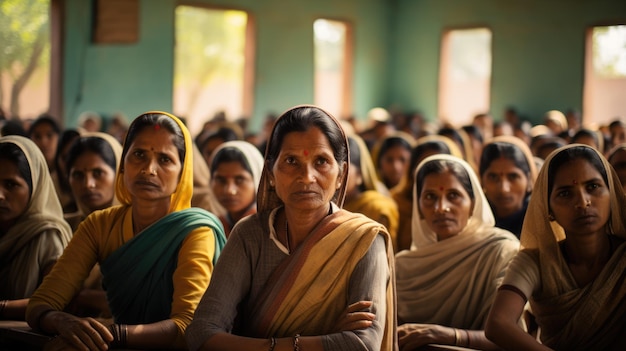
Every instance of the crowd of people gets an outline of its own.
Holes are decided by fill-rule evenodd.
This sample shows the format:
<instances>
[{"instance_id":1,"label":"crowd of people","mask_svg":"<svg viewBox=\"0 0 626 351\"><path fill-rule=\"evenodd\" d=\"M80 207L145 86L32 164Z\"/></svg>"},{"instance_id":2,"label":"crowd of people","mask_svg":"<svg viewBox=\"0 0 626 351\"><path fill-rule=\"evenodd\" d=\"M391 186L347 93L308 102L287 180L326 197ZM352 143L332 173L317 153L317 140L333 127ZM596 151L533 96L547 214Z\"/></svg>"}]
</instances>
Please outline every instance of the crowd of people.
<instances>
[{"instance_id":1,"label":"crowd of people","mask_svg":"<svg viewBox=\"0 0 626 351\"><path fill-rule=\"evenodd\" d=\"M247 134L246 126L221 118L212 120L193 138L183 119L166 112L149 110L127 123L118 115L106 129L97 113L83 113L76 129L63 129L54 117L43 115L26 126L5 120L0 129L0 319L27 321L34 331L50 336L48 350L167 349L216 350L415 350L430 343L472 349L555 350L594 349L612 350L625 349L626 263L626 122L618 118L605 127L583 129L578 114L548 111L540 125L521 121L512 108L496 123L489 114L477 115L469 126L431 125L415 114L393 114L380 107L369 111L365 128L354 119L338 119L314 105L297 105L277 116L269 116L261 133Z\"/></svg>"}]
</instances>

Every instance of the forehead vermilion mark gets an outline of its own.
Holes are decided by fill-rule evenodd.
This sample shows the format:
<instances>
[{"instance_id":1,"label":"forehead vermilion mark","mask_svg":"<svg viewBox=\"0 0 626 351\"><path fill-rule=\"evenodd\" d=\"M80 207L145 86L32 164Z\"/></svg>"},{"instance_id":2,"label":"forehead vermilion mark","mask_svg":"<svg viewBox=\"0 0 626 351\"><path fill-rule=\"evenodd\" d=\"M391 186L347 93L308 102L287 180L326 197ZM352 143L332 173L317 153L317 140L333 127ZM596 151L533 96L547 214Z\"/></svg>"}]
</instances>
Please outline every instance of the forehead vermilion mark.
<instances>
[{"instance_id":1,"label":"forehead vermilion mark","mask_svg":"<svg viewBox=\"0 0 626 351\"><path fill-rule=\"evenodd\" d=\"M158 131L161 127L161 126L157 124L154 126L154 130Z\"/></svg>"},{"instance_id":2,"label":"forehead vermilion mark","mask_svg":"<svg viewBox=\"0 0 626 351\"><path fill-rule=\"evenodd\" d=\"M575 179L571 182L575 185L577 184L577 180Z\"/></svg>"},{"instance_id":3,"label":"forehead vermilion mark","mask_svg":"<svg viewBox=\"0 0 626 351\"><path fill-rule=\"evenodd\" d=\"M439 188L440 191L443 191L444 189L443 185L442 187L441 185Z\"/></svg>"},{"instance_id":4,"label":"forehead vermilion mark","mask_svg":"<svg viewBox=\"0 0 626 351\"><path fill-rule=\"evenodd\" d=\"M303 152L304 156L308 156L309 155L309 151L305 149Z\"/></svg>"}]
</instances>

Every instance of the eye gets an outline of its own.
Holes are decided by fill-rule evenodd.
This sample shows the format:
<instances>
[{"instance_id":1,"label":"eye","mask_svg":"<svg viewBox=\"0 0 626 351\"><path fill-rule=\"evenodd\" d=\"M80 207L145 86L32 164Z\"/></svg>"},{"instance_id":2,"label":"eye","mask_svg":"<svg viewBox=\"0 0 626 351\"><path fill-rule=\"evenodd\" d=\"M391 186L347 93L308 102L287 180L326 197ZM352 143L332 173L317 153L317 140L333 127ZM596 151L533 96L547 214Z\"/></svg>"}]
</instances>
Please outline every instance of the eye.
<instances>
[{"instance_id":1,"label":"eye","mask_svg":"<svg viewBox=\"0 0 626 351\"><path fill-rule=\"evenodd\" d=\"M602 185L598 183L594 182L587 185L587 189L590 191L593 191L598 189L602 187Z\"/></svg>"},{"instance_id":2,"label":"eye","mask_svg":"<svg viewBox=\"0 0 626 351\"><path fill-rule=\"evenodd\" d=\"M81 172L72 172L70 175L71 179L77 181L79 181L83 179L84 177L83 173Z\"/></svg>"},{"instance_id":3,"label":"eye","mask_svg":"<svg viewBox=\"0 0 626 351\"><path fill-rule=\"evenodd\" d=\"M285 159L285 163L290 164L294 164L296 163L296 159L295 158L291 156L287 156Z\"/></svg>"},{"instance_id":4,"label":"eye","mask_svg":"<svg viewBox=\"0 0 626 351\"><path fill-rule=\"evenodd\" d=\"M163 163L169 163L173 160L167 156L161 156L159 159L160 162Z\"/></svg>"},{"instance_id":5,"label":"eye","mask_svg":"<svg viewBox=\"0 0 626 351\"><path fill-rule=\"evenodd\" d=\"M558 192L557 192L556 196L560 198L564 198L569 196L570 195L570 191L568 190L563 190Z\"/></svg>"},{"instance_id":6,"label":"eye","mask_svg":"<svg viewBox=\"0 0 626 351\"><path fill-rule=\"evenodd\" d=\"M143 158L144 156L144 152L141 150L136 150L134 151L133 152L133 156L135 156L137 158Z\"/></svg>"},{"instance_id":7,"label":"eye","mask_svg":"<svg viewBox=\"0 0 626 351\"><path fill-rule=\"evenodd\" d=\"M93 171L93 175L95 178L99 178L103 176L103 172L104 173L102 169L94 169Z\"/></svg>"},{"instance_id":8,"label":"eye","mask_svg":"<svg viewBox=\"0 0 626 351\"><path fill-rule=\"evenodd\" d=\"M499 179L498 175L493 173L488 173L487 176L487 180L494 182L497 182Z\"/></svg>"},{"instance_id":9,"label":"eye","mask_svg":"<svg viewBox=\"0 0 626 351\"><path fill-rule=\"evenodd\" d=\"M330 163L328 159L326 158L321 157L317 159L316 162L317 165L323 165L328 164Z\"/></svg>"}]
</instances>

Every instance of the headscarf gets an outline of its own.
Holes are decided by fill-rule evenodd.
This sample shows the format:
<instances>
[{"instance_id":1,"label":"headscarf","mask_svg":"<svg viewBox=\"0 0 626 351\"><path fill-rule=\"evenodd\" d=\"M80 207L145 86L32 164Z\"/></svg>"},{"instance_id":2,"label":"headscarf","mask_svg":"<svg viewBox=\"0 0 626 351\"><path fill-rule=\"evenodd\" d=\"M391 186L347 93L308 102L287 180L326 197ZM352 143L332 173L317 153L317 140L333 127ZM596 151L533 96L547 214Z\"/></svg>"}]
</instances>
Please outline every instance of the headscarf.
<instances>
[{"instance_id":1,"label":"headscarf","mask_svg":"<svg viewBox=\"0 0 626 351\"><path fill-rule=\"evenodd\" d=\"M329 113L318 107L313 105L299 105L289 109L279 116L274 125L268 141L265 154L264 166L261 177L257 194L257 211L260 215L263 223L267 223L267 219L271 211L276 208L284 205L283 201L278 197L274 188L269 184L271 169L269 169L269 162L268 158L271 147L271 143L277 126L282 118L290 114L296 109L309 108L317 110L326 115L338 129L343 137L345 147L348 151L348 142L340 123ZM341 177L341 185L335 194L334 200L339 207L343 206L347 185L347 181L349 166L349 152L345 168Z\"/></svg>"},{"instance_id":2,"label":"headscarf","mask_svg":"<svg viewBox=\"0 0 626 351\"><path fill-rule=\"evenodd\" d=\"M549 296L569 290L567 283L562 277L562 272L568 269L567 264L563 258L559 246L559 242L565 239L565 233L562 227L555 221L549 221L549 207L548 170L554 157L565 150L575 147L584 147L593 151L601 161L607 175L607 184L610 194L610 204L611 214L608 224L613 234L626 240L626 196L623 191L617 191L622 188L620 182L614 170L598 150L583 144L571 144L560 148L549 155L537 178L522 228L521 241L523 249L538 249L542 282L542 290Z\"/></svg>"},{"instance_id":3,"label":"headscarf","mask_svg":"<svg viewBox=\"0 0 626 351\"><path fill-rule=\"evenodd\" d=\"M451 161L459 164L465 169L469 177L474 195L474 203L473 210L466 226L458 235L475 235L486 231L492 232L495 224L495 220L486 198L483 192L479 181L475 173L469 164L463 160L451 155L440 154L427 157L418 166L415 173L415 176L424 165L430 161L439 160ZM413 191L414 192L412 222L412 236L413 240L411 250L418 250L423 247L437 243L438 239L436 233L429 227L427 222L421 218L419 211L419 195L414 193L417 191L417 180L416 180Z\"/></svg>"},{"instance_id":4,"label":"headscarf","mask_svg":"<svg viewBox=\"0 0 626 351\"><path fill-rule=\"evenodd\" d=\"M184 160L180 160L183 164L180 176L180 180L173 194L171 195L169 213L188 208L191 206L191 200L193 193L193 156L192 139L188 130L181 120L171 114L160 111L150 111L143 114L138 117L149 114L155 114L164 115L174 120L181 130L184 137L185 151L186 149ZM131 205L132 201L130 193L123 179L123 170L124 160L121 160L116 176L115 187L116 185L116 195L122 205ZM124 148L129 148L129 135L127 134L124 144ZM129 128L131 130L134 123L139 119L135 119Z\"/></svg>"},{"instance_id":5,"label":"headscarf","mask_svg":"<svg viewBox=\"0 0 626 351\"><path fill-rule=\"evenodd\" d=\"M0 143L13 143L21 149L25 156L30 169L32 184L30 199L25 211L11 228L2 237L0 241L0 255L2 264L8 264L21 254L21 250L32 240L47 230L54 230L58 235L63 247L67 246L72 236L72 230L64 219L62 208L49 172L45 158L34 142L27 138L19 136L5 136L0 139ZM39 277L40 273L38 267L24 267L24 277L32 276ZM39 257L29 257L36 262ZM33 266L39 264L33 262ZM31 287L33 291L35 287Z\"/></svg>"},{"instance_id":6,"label":"headscarf","mask_svg":"<svg viewBox=\"0 0 626 351\"><path fill-rule=\"evenodd\" d=\"M360 163L359 167L363 181L363 187L367 190L375 190L384 195L389 195L389 190L379 179L376 172L376 169L373 163L372 158L366 144L361 137L356 134L348 136L358 145L360 158Z\"/></svg>"},{"instance_id":7,"label":"headscarf","mask_svg":"<svg viewBox=\"0 0 626 351\"><path fill-rule=\"evenodd\" d=\"M384 179L380 173L380 166L378 163L381 156L381 149L383 145L389 139L397 138L405 141L409 146L409 152L413 148L415 144L415 140L413 136L405 132L400 131L396 131L386 136L375 144L372 148L371 153L372 160L377 173L379 179ZM400 181L394 188L401 188L406 180L406 175L404 175Z\"/></svg>"},{"instance_id":8,"label":"headscarf","mask_svg":"<svg viewBox=\"0 0 626 351\"><path fill-rule=\"evenodd\" d=\"M221 144L212 152L211 163L212 163L215 156L222 150L226 148L231 148L239 150L243 155L247 164L252 172L252 176L254 184L255 192L258 190L264 163L264 159L259 150L253 145L246 141L236 140L234 141L229 141Z\"/></svg>"},{"instance_id":9,"label":"headscarf","mask_svg":"<svg viewBox=\"0 0 626 351\"><path fill-rule=\"evenodd\" d=\"M104 140L111 148L114 154L116 163L116 167L113 168L114 171L118 170L122 163L121 161L122 147L118 140L111 135L106 133L98 132L89 132L82 134L79 138L91 137L95 137ZM76 202L78 209L81 214L85 216L91 212L78 200ZM114 193L113 201L111 206L119 205L120 203Z\"/></svg>"}]
</instances>

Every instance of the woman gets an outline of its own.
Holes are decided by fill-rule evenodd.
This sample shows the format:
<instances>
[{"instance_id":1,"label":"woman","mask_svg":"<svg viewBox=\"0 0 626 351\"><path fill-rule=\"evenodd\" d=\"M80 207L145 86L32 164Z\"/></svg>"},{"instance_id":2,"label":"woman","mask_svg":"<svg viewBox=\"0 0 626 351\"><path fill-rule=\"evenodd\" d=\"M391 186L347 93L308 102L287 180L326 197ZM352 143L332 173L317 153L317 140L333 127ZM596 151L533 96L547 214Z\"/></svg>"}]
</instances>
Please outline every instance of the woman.
<instances>
[{"instance_id":1,"label":"woman","mask_svg":"<svg viewBox=\"0 0 626 351\"><path fill-rule=\"evenodd\" d=\"M53 180L58 197L61 202L64 213L72 213L77 211L77 206L75 198L73 196L68 177L68 170L66 162L69 150L73 142L80 137L79 132L73 129L68 129L61 132L56 149L56 153L54 159L54 169L56 169L55 176Z\"/></svg>"},{"instance_id":2,"label":"woman","mask_svg":"<svg viewBox=\"0 0 626 351\"><path fill-rule=\"evenodd\" d=\"M521 232L523 220L526 213L530 196L537 174L537 170L535 162L529 147L516 137L506 136L500 136L494 138L484 146L480 162L479 174L484 191L495 217L497 227L510 231L519 238Z\"/></svg>"},{"instance_id":3,"label":"woman","mask_svg":"<svg viewBox=\"0 0 626 351\"><path fill-rule=\"evenodd\" d=\"M31 140L36 144L43 154L50 172L54 178L54 173L56 170L54 162L60 133L61 133L61 129L55 119L48 115L44 114L37 118L30 127L28 134Z\"/></svg>"},{"instance_id":4,"label":"woman","mask_svg":"<svg viewBox=\"0 0 626 351\"><path fill-rule=\"evenodd\" d=\"M509 261L518 251L519 241L510 232L494 227L494 219L477 177L468 163L456 157L448 155L436 155L426 158L418 167L415 178L415 197L413 207L413 243L410 251L400 252L396 257L398 301L399 341L401 349L411 350L426 344L447 344L479 349L496 349L494 345L485 338L483 328L494 294Z\"/></svg>"},{"instance_id":5,"label":"woman","mask_svg":"<svg viewBox=\"0 0 626 351\"><path fill-rule=\"evenodd\" d=\"M626 306L623 302L626 295L626 247L623 243L626 236L626 198L614 170L597 150L583 144L572 144L559 149L549 156L539 174L529 206L521 237L522 251L515 257L497 294L487 324L486 332L488 337L501 347L513 350L622 350L626 348L624 316L626 312ZM521 315L527 300L539 326L541 343L517 326L516 320Z\"/></svg>"},{"instance_id":6,"label":"woman","mask_svg":"<svg viewBox=\"0 0 626 351\"><path fill-rule=\"evenodd\" d=\"M104 209L120 203L115 198L114 186L116 170L121 159L122 147L114 137L104 133L88 133L78 139L69 149L66 164L70 188L77 204L78 212L66 217L75 232L81 221L94 211Z\"/></svg>"},{"instance_id":7,"label":"woman","mask_svg":"<svg viewBox=\"0 0 626 351\"><path fill-rule=\"evenodd\" d=\"M604 144L604 139L600 132L587 129L579 129L573 136L571 140L572 144L576 143L583 144L590 146L603 153L605 149Z\"/></svg>"},{"instance_id":8,"label":"woman","mask_svg":"<svg viewBox=\"0 0 626 351\"><path fill-rule=\"evenodd\" d=\"M226 209L226 213L219 217L224 227L227 238L234 225L241 219L256 212L256 194L260 180L264 162L263 157L255 146L245 141L228 141L217 147L211 160L211 184L212 190L221 206Z\"/></svg>"},{"instance_id":9,"label":"woman","mask_svg":"<svg viewBox=\"0 0 626 351\"><path fill-rule=\"evenodd\" d=\"M623 189L626 189L626 144L623 143L616 146L609 152L608 156L608 160L615 170Z\"/></svg>"},{"instance_id":10,"label":"woman","mask_svg":"<svg viewBox=\"0 0 626 351\"><path fill-rule=\"evenodd\" d=\"M178 118L167 113L155 111L140 115L130 126L124 145L121 164L115 182L116 195L122 205L94 212L81 223L72 240L50 274L29 301L26 320L33 329L47 333L60 335L53 341L59 349L70 347L81 349L102 350L109 347L134 348L185 348L184 333L203 292L208 285L213 267L225 240L220 222L213 215L201 209L190 208L193 182L193 169L191 147L192 141L186 128ZM100 264L108 301L115 323L108 327L92 319L82 319L62 311L82 287L85 279L96 263Z\"/></svg>"},{"instance_id":11,"label":"woman","mask_svg":"<svg viewBox=\"0 0 626 351\"><path fill-rule=\"evenodd\" d=\"M60 256L71 238L71 229L63 219L63 213L52 182L45 159L38 147L29 139L18 136L8 136L0 138L0 258L0 300L12 300L0 302L0 319L24 319L27 301Z\"/></svg>"},{"instance_id":12,"label":"woman","mask_svg":"<svg viewBox=\"0 0 626 351\"><path fill-rule=\"evenodd\" d=\"M233 230L215 271L212 283L202 299L187 333L190 350L329 350L333 349L358 350L364 349L393 350L395 344L394 281L392 248L389 236L384 227L366 217L340 209L345 194L348 171L348 148L346 139L338 122L323 110L313 106L297 106L284 113L275 123L267 148L264 167L257 197L258 213L241 220Z\"/></svg>"},{"instance_id":13,"label":"woman","mask_svg":"<svg viewBox=\"0 0 626 351\"><path fill-rule=\"evenodd\" d=\"M416 168L421 161L429 156L437 154L450 154L457 157L462 158L461 151L453 141L447 137L436 135L431 135L422 137L418 139L416 145L411 152L411 156L409 165L406 176L406 181L403 186L392 193L392 197L396 203L399 211L399 221L396 245L396 252L409 249L412 241L412 223L413 189L414 183L413 178Z\"/></svg>"},{"instance_id":14,"label":"woman","mask_svg":"<svg viewBox=\"0 0 626 351\"><path fill-rule=\"evenodd\" d=\"M379 178L387 188L391 190L395 187L400 185L405 179L405 175L408 167L411 151L414 141L411 135L400 132L396 132L386 137L374 146L372 152L372 156Z\"/></svg>"},{"instance_id":15,"label":"woman","mask_svg":"<svg viewBox=\"0 0 626 351\"><path fill-rule=\"evenodd\" d=\"M361 213L385 226L390 234L395 251L396 236L399 217L397 205L389 195L385 195L386 188L377 178L370 154L364 141L358 135L352 135L348 137L350 158L350 163L349 172L344 209L351 212Z\"/></svg>"}]
</instances>

